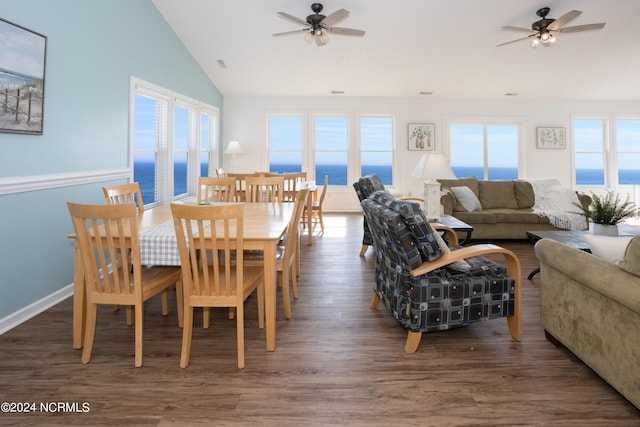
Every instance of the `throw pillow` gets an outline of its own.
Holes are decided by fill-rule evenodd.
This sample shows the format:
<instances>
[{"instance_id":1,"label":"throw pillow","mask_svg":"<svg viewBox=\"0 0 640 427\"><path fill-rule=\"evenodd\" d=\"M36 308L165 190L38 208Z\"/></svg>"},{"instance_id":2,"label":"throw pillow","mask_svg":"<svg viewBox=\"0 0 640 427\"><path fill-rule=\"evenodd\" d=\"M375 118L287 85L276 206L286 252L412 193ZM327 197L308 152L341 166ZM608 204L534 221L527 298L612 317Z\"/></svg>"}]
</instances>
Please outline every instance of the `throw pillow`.
<instances>
[{"instance_id":1,"label":"throw pillow","mask_svg":"<svg viewBox=\"0 0 640 427\"><path fill-rule=\"evenodd\" d=\"M454 194L457 200L468 212L472 212L481 211L482 207L479 200L472 190L468 187L465 186L461 187L450 187L451 190Z\"/></svg>"},{"instance_id":2,"label":"throw pillow","mask_svg":"<svg viewBox=\"0 0 640 427\"><path fill-rule=\"evenodd\" d=\"M592 254L612 263L617 264L624 260L627 247L633 236L610 236L586 234L585 239L589 245Z\"/></svg>"},{"instance_id":3,"label":"throw pillow","mask_svg":"<svg viewBox=\"0 0 640 427\"><path fill-rule=\"evenodd\" d=\"M434 235L437 242L443 254L450 253L451 250L442 237L438 230L434 230ZM447 265L449 267L459 271L470 271L471 267L465 260L461 260Z\"/></svg>"},{"instance_id":4,"label":"throw pillow","mask_svg":"<svg viewBox=\"0 0 640 427\"><path fill-rule=\"evenodd\" d=\"M625 253L624 260L619 263L620 268L630 273L635 275L640 276L640 235L632 238L627 247Z\"/></svg>"}]
</instances>

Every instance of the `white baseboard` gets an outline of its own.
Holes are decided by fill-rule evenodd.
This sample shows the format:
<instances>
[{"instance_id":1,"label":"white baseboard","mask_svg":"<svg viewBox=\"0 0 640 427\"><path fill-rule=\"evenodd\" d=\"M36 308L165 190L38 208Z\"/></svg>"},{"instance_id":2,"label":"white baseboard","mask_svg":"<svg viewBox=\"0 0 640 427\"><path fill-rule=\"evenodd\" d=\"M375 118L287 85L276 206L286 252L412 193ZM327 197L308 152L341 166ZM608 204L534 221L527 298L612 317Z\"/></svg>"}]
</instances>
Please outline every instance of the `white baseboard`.
<instances>
[{"instance_id":1,"label":"white baseboard","mask_svg":"<svg viewBox=\"0 0 640 427\"><path fill-rule=\"evenodd\" d=\"M4 318L0 319L0 335L1 335L41 313L64 300L73 295L73 284L70 284L51 294L15 312Z\"/></svg>"}]
</instances>

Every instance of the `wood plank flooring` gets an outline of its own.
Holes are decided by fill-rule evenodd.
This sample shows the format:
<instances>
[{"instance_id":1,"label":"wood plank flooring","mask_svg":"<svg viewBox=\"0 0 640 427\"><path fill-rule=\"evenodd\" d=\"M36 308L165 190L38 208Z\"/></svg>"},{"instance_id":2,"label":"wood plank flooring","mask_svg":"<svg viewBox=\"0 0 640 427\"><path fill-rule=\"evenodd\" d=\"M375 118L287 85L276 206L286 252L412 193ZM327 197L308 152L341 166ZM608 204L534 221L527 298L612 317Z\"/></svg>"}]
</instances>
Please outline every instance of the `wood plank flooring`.
<instances>
[{"instance_id":1,"label":"wood plank flooring","mask_svg":"<svg viewBox=\"0 0 640 427\"><path fill-rule=\"evenodd\" d=\"M28 414L0 413L0 425L104 425L345 426L417 425L422 426L640 426L640 412L567 350L555 347L545 339L539 320L540 277L527 281L526 276L538 265L529 241L499 242L519 255L523 268L523 339L519 344L511 339L505 319L484 322L460 329L424 335L417 352L408 356L403 350L406 334L383 306L375 310L369 308L375 260L372 247L361 259L362 215L326 215L326 235L315 238L313 246L302 245L302 266L299 280L300 300L293 302L293 318L285 320L279 293L276 352L265 352L264 332L257 328L256 298L248 299L246 311L246 369L236 369L235 322L227 319L225 309L212 313L212 329L203 330L197 317L189 368L179 369L181 337L172 300L169 317L161 317L160 298L151 299L145 307L144 367L133 367L133 327L126 327L124 310L114 313L110 306L100 309L92 360L87 366L80 363L80 351L71 348L71 299L0 336L0 396L4 402L59 402L79 404L79 412L33 413Z\"/></svg>"}]
</instances>

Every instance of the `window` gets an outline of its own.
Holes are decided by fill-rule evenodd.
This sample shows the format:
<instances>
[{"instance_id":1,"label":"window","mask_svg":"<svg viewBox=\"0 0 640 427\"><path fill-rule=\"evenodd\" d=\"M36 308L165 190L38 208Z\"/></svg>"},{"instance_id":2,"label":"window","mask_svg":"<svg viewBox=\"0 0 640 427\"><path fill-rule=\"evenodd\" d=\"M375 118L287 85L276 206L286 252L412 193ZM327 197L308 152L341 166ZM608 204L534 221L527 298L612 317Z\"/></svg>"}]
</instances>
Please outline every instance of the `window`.
<instances>
[{"instance_id":1,"label":"window","mask_svg":"<svg viewBox=\"0 0 640 427\"><path fill-rule=\"evenodd\" d=\"M360 117L360 175L364 176L372 173L376 173L384 185L393 185L393 119L390 117Z\"/></svg>"},{"instance_id":2,"label":"window","mask_svg":"<svg viewBox=\"0 0 640 427\"><path fill-rule=\"evenodd\" d=\"M348 181L348 157L349 142L348 121L347 117L341 116L316 116L314 120L315 169L315 177L317 185L322 185L324 181L324 176L329 175L329 185L347 185Z\"/></svg>"},{"instance_id":3,"label":"window","mask_svg":"<svg viewBox=\"0 0 640 427\"><path fill-rule=\"evenodd\" d=\"M364 174L377 173L385 185L393 185L393 172L395 136L395 121L392 115L362 115L358 120L358 128L352 133L352 119L346 115L270 114L267 119L268 133L269 170L273 172L291 172L308 171L308 179L315 179L317 185L323 185L325 175L329 175L329 184L333 186L346 186Z\"/></svg>"},{"instance_id":4,"label":"window","mask_svg":"<svg viewBox=\"0 0 640 427\"><path fill-rule=\"evenodd\" d=\"M637 165L640 165L640 119L618 119L616 122L616 145L618 172L618 184L623 185L636 185L640 184L640 170Z\"/></svg>"},{"instance_id":5,"label":"window","mask_svg":"<svg viewBox=\"0 0 640 427\"><path fill-rule=\"evenodd\" d=\"M131 146L133 169L133 180L139 182L144 204L149 205L166 203L175 199L195 194L198 175L207 175L217 164L218 112L216 108L182 96L178 96L167 90L137 79L132 79L131 92L132 113Z\"/></svg>"},{"instance_id":6,"label":"window","mask_svg":"<svg viewBox=\"0 0 640 427\"><path fill-rule=\"evenodd\" d=\"M269 120L269 170L272 172L302 172L303 140L303 122L302 117L296 116L271 116Z\"/></svg>"},{"instance_id":7,"label":"window","mask_svg":"<svg viewBox=\"0 0 640 427\"><path fill-rule=\"evenodd\" d=\"M450 155L451 168L458 177L464 177L475 176L479 179L518 179L519 152L521 127L520 123L508 123L494 124L486 122L471 122L461 123L451 123L449 127Z\"/></svg>"},{"instance_id":8,"label":"window","mask_svg":"<svg viewBox=\"0 0 640 427\"><path fill-rule=\"evenodd\" d=\"M573 119L573 139L575 170L575 180L577 185L605 185L605 135L606 123L604 119Z\"/></svg>"}]
</instances>

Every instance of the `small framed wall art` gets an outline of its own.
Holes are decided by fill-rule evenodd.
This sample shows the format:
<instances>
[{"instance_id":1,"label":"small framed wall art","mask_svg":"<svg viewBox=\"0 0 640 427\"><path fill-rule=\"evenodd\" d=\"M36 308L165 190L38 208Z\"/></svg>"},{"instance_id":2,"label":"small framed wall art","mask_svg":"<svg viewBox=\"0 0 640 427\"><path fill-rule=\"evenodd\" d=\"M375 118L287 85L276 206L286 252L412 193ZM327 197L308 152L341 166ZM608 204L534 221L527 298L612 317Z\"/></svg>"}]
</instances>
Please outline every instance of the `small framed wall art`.
<instances>
[{"instance_id":1,"label":"small framed wall art","mask_svg":"<svg viewBox=\"0 0 640 427\"><path fill-rule=\"evenodd\" d=\"M566 128L562 127L539 127L536 129L537 137L537 149L566 149Z\"/></svg>"},{"instance_id":2,"label":"small framed wall art","mask_svg":"<svg viewBox=\"0 0 640 427\"><path fill-rule=\"evenodd\" d=\"M435 124L422 124L408 124L408 140L409 144L408 149L411 151L435 151Z\"/></svg>"}]
</instances>

